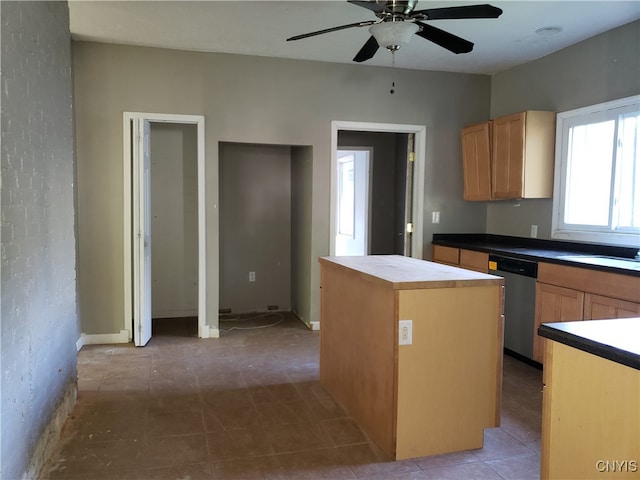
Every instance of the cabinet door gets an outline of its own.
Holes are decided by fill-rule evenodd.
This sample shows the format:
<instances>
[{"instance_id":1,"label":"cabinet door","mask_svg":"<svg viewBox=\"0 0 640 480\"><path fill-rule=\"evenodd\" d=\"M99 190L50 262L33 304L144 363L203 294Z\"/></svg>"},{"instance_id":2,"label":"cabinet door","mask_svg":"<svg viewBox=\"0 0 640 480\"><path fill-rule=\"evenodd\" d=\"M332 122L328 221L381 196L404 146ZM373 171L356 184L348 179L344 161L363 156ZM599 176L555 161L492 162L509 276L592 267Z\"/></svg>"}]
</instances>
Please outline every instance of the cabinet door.
<instances>
[{"instance_id":1,"label":"cabinet door","mask_svg":"<svg viewBox=\"0 0 640 480\"><path fill-rule=\"evenodd\" d=\"M584 293L579 291L538 282L536 286L536 300L533 355L535 360L542 363L544 356L544 339L537 334L538 327L543 323L547 323L583 320Z\"/></svg>"},{"instance_id":2,"label":"cabinet door","mask_svg":"<svg viewBox=\"0 0 640 480\"><path fill-rule=\"evenodd\" d=\"M584 306L584 319L588 320L618 318L640 317L640 304L593 294L586 294Z\"/></svg>"},{"instance_id":3,"label":"cabinet door","mask_svg":"<svg viewBox=\"0 0 640 480\"><path fill-rule=\"evenodd\" d=\"M464 199L472 201L491 200L491 157L490 130L491 122L484 122L484 123L467 127L462 132L462 155L463 161Z\"/></svg>"},{"instance_id":4,"label":"cabinet door","mask_svg":"<svg viewBox=\"0 0 640 480\"><path fill-rule=\"evenodd\" d=\"M483 273L488 273L488 253L480 252L469 250L460 249L459 256L459 267L467 269L477 271Z\"/></svg>"},{"instance_id":5,"label":"cabinet door","mask_svg":"<svg viewBox=\"0 0 640 480\"><path fill-rule=\"evenodd\" d=\"M522 198L523 184L524 147L526 112L516 113L493 120L492 159L491 171L492 175L492 198L501 199Z\"/></svg>"}]
</instances>

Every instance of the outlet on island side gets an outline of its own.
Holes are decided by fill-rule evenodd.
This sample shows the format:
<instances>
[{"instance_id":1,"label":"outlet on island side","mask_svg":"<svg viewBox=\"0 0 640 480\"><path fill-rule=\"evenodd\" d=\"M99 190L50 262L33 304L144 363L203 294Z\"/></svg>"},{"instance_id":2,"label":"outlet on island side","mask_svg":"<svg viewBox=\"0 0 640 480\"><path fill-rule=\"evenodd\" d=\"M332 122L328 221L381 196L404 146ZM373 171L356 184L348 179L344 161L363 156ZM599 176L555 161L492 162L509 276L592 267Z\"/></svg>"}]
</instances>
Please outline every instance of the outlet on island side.
<instances>
[{"instance_id":1,"label":"outlet on island side","mask_svg":"<svg viewBox=\"0 0 640 480\"><path fill-rule=\"evenodd\" d=\"M412 320L399 320L399 331L398 335L399 339L399 345L412 345Z\"/></svg>"},{"instance_id":2,"label":"outlet on island side","mask_svg":"<svg viewBox=\"0 0 640 480\"><path fill-rule=\"evenodd\" d=\"M531 229L530 236L532 238L537 238L538 232L538 226L536 225L531 225Z\"/></svg>"},{"instance_id":3,"label":"outlet on island side","mask_svg":"<svg viewBox=\"0 0 640 480\"><path fill-rule=\"evenodd\" d=\"M255 272L251 271L250 273L249 271L249 282L255 282L256 280L256 276Z\"/></svg>"}]
</instances>

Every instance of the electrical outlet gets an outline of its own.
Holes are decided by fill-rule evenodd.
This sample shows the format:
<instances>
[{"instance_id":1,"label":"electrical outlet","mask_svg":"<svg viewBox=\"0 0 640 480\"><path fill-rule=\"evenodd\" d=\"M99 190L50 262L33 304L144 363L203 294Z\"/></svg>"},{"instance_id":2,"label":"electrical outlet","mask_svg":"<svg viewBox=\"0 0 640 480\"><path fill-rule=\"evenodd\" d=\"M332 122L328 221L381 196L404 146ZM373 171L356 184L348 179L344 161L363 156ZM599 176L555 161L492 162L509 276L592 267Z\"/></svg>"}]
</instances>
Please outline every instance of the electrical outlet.
<instances>
[{"instance_id":1,"label":"electrical outlet","mask_svg":"<svg viewBox=\"0 0 640 480\"><path fill-rule=\"evenodd\" d=\"M438 224L440 221L440 212L438 211L433 211L432 214L432 223L434 224Z\"/></svg>"},{"instance_id":2,"label":"electrical outlet","mask_svg":"<svg viewBox=\"0 0 640 480\"><path fill-rule=\"evenodd\" d=\"M399 335L398 333L399 341L399 345L412 345L412 320L400 320L399 323Z\"/></svg>"},{"instance_id":3,"label":"electrical outlet","mask_svg":"<svg viewBox=\"0 0 640 480\"><path fill-rule=\"evenodd\" d=\"M531 225L531 235L530 233L531 238L537 238L538 230L538 226L536 225Z\"/></svg>"},{"instance_id":4,"label":"electrical outlet","mask_svg":"<svg viewBox=\"0 0 640 480\"><path fill-rule=\"evenodd\" d=\"M251 282L255 282L256 280L256 276L255 272L249 272L249 281Z\"/></svg>"}]
</instances>

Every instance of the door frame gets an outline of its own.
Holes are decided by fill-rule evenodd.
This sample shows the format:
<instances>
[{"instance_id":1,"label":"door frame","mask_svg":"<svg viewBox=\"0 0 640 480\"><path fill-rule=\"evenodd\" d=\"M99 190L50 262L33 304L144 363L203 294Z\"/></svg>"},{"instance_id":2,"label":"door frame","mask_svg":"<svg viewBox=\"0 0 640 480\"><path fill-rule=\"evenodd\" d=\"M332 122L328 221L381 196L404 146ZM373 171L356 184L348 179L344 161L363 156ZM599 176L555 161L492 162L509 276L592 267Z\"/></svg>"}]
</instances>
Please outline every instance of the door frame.
<instances>
[{"instance_id":1,"label":"door frame","mask_svg":"<svg viewBox=\"0 0 640 480\"><path fill-rule=\"evenodd\" d=\"M414 149L415 153L415 158L412 201L413 207L413 231L411 237L411 257L423 259L423 227L424 195L426 137L426 126L422 125L394 124L346 121L331 121L331 183L329 219L330 223L330 256L335 255L336 217L335 219L337 183L337 170L338 132L341 130L392 133L413 133L415 137Z\"/></svg>"},{"instance_id":2,"label":"door frame","mask_svg":"<svg viewBox=\"0 0 640 480\"><path fill-rule=\"evenodd\" d=\"M205 161L205 117L201 115L189 115L134 112L123 112L123 203L124 225L123 248L124 272L124 296L123 329L129 332L129 340L133 339L133 334L131 325L135 299L133 293L133 262L132 247L134 239L132 211L133 202L132 175L132 145L131 123L135 120L144 120L154 123L192 124L197 126L197 161L198 225L198 337L203 338L210 338L210 332L206 320L206 222Z\"/></svg>"}]
</instances>

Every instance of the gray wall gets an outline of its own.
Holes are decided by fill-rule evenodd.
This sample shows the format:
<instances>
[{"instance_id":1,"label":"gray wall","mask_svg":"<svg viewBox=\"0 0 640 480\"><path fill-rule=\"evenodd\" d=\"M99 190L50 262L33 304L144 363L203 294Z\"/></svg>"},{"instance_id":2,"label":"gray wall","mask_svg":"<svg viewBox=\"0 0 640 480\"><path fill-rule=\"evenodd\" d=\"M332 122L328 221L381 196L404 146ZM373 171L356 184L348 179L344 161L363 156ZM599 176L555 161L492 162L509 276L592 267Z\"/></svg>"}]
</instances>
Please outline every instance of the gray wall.
<instances>
[{"instance_id":1,"label":"gray wall","mask_svg":"<svg viewBox=\"0 0 640 480\"><path fill-rule=\"evenodd\" d=\"M640 20L592 38L535 61L493 76L491 87L491 118L524 110L548 110L560 112L633 95L640 93ZM490 202L487 213L487 233L521 236L529 236L531 223L538 225L538 237L547 239L551 237L552 200L524 200L516 202Z\"/></svg>"},{"instance_id":2,"label":"gray wall","mask_svg":"<svg viewBox=\"0 0 640 480\"><path fill-rule=\"evenodd\" d=\"M291 150L291 193L292 197L291 210L291 262L292 266L291 279L291 307L293 312L304 322L309 326L311 307L311 298L309 294L311 290L311 279L308 272L312 271L311 267L312 223L313 151L312 147L294 146Z\"/></svg>"},{"instance_id":3,"label":"gray wall","mask_svg":"<svg viewBox=\"0 0 640 480\"><path fill-rule=\"evenodd\" d=\"M291 147L285 146L220 143L220 309L230 309L235 313L266 311L269 305L277 305L279 309L289 311L291 307L291 219L292 212L291 179ZM249 272L255 272L255 281L249 282Z\"/></svg>"},{"instance_id":4,"label":"gray wall","mask_svg":"<svg viewBox=\"0 0 640 480\"><path fill-rule=\"evenodd\" d=\"M34 477L45 458L63 420L75 401L77 362L76 342L79 337L76 297L74 210L74 162L70 36L66 2L0 2L1 23L2 119L2 181L1 204L2 223L1 306L1 427L0 479Z\"/></svg>"},{"instance_id":5,"label":"gray wall","mask_svg":"<svg viewBox=\"0 0 640 480\"><path fill-rule=\"evenodd\" d=\"M151 205L152 299L152 318L164 318L197 316L198 310L198 224L197 159L197 130L196 125L163 123L151 123Z\"/></svg>"},{"instance_id":6,"label":"gray wall","mask_svg":"<svg viewBox=\"0 0 640 480\"><path fill-rule=\"evenodd\" d=\"M304 146L312 147L312 181L309 224L311 245L304 249L309 258L300 264L309 269L300 275L308 279L308 310L298 313L313 322L319 319L319 268L317 258L329 253L330 144L331 120L427 125L425 168L425 215L435 208L442 212L442 222L436 226L425 224L424 236L427 246L434 231L484 231L486 205L469 205L463 202L459 131L465 125L485 119L489 116L489 76L433 72L220 54L214 54L79 42L74 45L74 61L77 127L80 271L84 279L80 293L83 332L90 334L118 332L127 327L123 318L124 300L122 168L122 111L198 114L206 115L207 289L208 325L217 326L219 284L218 143L225 142ZM394 80L397 86L395 95L389 95L388 87Z\"/></svg>"}]
</instances>

